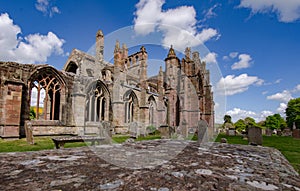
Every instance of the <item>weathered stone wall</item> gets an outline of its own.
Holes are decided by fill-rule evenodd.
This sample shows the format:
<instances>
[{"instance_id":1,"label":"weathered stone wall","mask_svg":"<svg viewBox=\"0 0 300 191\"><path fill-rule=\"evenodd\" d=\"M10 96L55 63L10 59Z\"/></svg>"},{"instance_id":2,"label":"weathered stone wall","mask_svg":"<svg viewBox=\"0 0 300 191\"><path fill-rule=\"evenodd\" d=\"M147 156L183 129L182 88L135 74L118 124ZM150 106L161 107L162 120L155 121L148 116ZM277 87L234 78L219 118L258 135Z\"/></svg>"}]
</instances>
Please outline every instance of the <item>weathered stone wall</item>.
<instances>
[{"instance_id":1,"label":"weathered stone wall","mask_svg":"<svg viewBox=\"0 0 300 191\"><path fill-rule=\"evenodd\" d=\"M72 105L70 97L70 92L72 91L73 83L73 78L67 74L59 71L48 65L21 64L13 62L0 62L0 104L0 137L5 138L10 138L14 137L17 138L21 136L25 136L25 131L24 126L25 120L29 120L30 104L30 85L32 79L32 76L39 72L42 72L49 69L57 72L60 77L64 79L66 85L65 90L61 95L62 99L60 101L60 120L62 124L67 125L71 125L72 122L70 106Z\"/></svg>"},{"instance_id":2,"label":"weathered stone wall","mask_svg":"<svg viewBox=\"0 0 300 191\"><path fill-rule=\"evenodd\" d=\"M9 62L5 63L1 62L0 95L0 137L11 136L17 137L25 135L24 126L24 122L29 119L31 89L34 85L32 83L39 80L39 87L46 88L41 83L45 83L47 76L51 76L51 79L55 78L60 86L59 102L58 106L54 104L50 105L50 100L54 103L55 98L50 97L57 94L49 93L49 98L44 100L47 107L44 110L43 116L38 119L50 120L51 119L59 120L62 126L74 126L78 127L78 134L84 134L85 130L88 112L86 111L87 107L88 97L94 93L96 87L94 84L100 82L105 87L107 103L104 121L110 121L114 127L121 128L125 133L128 129L129 121L125 121L125 94L131 91L135 94L135 100L133 121L142 123L146 126L151 124L156 126L165 125L171 126L173 129L183 124L188 128L195 128L202 113L210 128L214 127L213 97L209 80L209 73L205 67L205 63L200 60L199 53L193 53L193 58L188 48L185 57L181 62L176 55L175 50L171 47L165 60L166 66L165 72L160 69L157 76L148 78L147 73L147 69L148 65L147 61L148 55L145 48L142 46L139 52L133 54L128 56L128 50L126 45L121 46L117 41L114 53L114 63L109 63L103 60L104 43L104 37L102 32L98 31L96 37L96 50L97 54L93 56L74 48L61 72L51 66L47 65L21 64ZM150 96L154 98L155 112L150 116ZM7 94L12 91L7 88L14 89L13 96ZM52 115L59 110L59 115ZM49 130L53 127L49 123ZM9 105L14 105L13 109Z\"/></svg>"}]
</instances>

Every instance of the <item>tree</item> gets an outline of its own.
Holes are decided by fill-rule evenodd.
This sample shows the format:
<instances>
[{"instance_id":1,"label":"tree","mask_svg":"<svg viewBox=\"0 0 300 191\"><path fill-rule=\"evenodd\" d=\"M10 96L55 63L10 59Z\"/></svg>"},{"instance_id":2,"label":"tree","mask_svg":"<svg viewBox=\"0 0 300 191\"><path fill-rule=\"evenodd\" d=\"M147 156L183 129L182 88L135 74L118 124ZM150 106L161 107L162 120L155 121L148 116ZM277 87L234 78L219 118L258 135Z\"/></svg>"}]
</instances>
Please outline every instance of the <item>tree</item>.
<instances>
[{"instance_id":1,"label":"tree","mask_svg":"<svg viewBox=\"0 0 300 191\"><path fill-rule=\"evenodd\" d=\"M31 120L36 118L36 114L34 108L30 108L29 118L31 119Z\"/></svg>"},{"instance_id":2,"label":"tree","mask_svg":"<svg viewBox=\"0 0 300 191\"><path fill-rule=\"evenodd\" d=\"M232 119L230 115L225 115L223 119L224 119L224 122L222 126L224 129L234 129L234 126L231 120L232 120Z\"/></svg>"},{"instance_id":3,"label":"tree","mask_svg":"<svg viewBox=\"0 0 300 191\"><path fill-rule=\"evenodd\" d=\"M235 124L234 122L235 129L240 132L247 130L246 129L246 125L244 120L243 119L239 119Z\"/></svg>"},{"instance_id":4,"label":"tree","mask_svg":"<svg viewBox=\"0 0 300 191\"><path fill-rule=\"evenodd\" d=\"M256 125L256 123L254 119L250 117L246 117L244 120L244 121L246 125L247 126L251 126Z\"/></svg>"},{"instance_id":5,"label":"tree","mask_svg":"<svg viewBox=\"0 0 300 191\"><path fill-rule=\"evenodd\" d=\"M266 119L265 126L268 128L273 130L278 128L278 122L276 118L272 115L270 117L269 115Z\"/></svg>"},{"instance_id":6,"label":"tree","mask_svg":"<svg viewBox=\"0 0 300 191\"><path fill-rule=\"evenodd\" d=\"M285 119L283 117L282 118L280 114L274 114L274 117L278 120L279 128L283 130L283 129L287 127L287 125Z\"/></svg>"},{"instance_id":7,"label":"tree","mask_svg":"<svg viewBox=\"0 0 300 191\"><path fill-rule=\"evenodd\" d=\"M287 126L291 128L292 128L294 123L295 123L296 127L299 128L300 128L300 98L295 98L297 99L292 99L288 102L286 110L286 116Z\"/></svg>"},{"instance_id":8,"label":"tree","mask_svg":"<svg viewBox=\"0 0 300 191\"><path fill-rule=\"evenodd\" d=\"M280 114L273 114L275 115L268 116L266 119L265 126L270 129L274 130L275 129L283 129L287 126L285 121L283 117L282 118Z\"/></svg>"},{"instance_id":9,"label":"tree","mask_svg":"<svg viewBox=\"0 0 300 191\"><path fill-rule=\"evenodd\" d=\"M224 119L224 124L227 123L232 123L232 117L229 115L225 115L223 119Z\"/></svg>"}]
</instances>

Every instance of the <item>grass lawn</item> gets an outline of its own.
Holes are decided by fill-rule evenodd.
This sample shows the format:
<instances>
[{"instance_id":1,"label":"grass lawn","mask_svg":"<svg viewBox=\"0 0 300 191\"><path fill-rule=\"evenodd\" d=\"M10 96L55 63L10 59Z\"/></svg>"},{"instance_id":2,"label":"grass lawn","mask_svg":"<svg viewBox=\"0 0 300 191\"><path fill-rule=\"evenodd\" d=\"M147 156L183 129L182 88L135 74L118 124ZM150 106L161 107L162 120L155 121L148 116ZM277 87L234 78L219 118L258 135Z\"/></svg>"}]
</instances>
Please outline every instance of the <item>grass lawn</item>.
<instances>
[{"instance_id":1,"label":"grass lawn","mask_svg":"<svg viewBox=\"0 0 300 191\"><path fill-rule=\"evenodd\" d=\"M291 137L278 136L272 135L274 136L263 136L263 146L276 148L277 149L282 153L295 169L299 174L300 172L300 139L295 139ZM243 140L241 136L228 136L224 134L219 134L215 142L220 142L221 138L226 138L229 144L248 144L248 140Z\"/></svg>"},{"instance_id":2,"label":"grass lawn","mask_svg":"<svg viewBox=\"0 0 300 191\"><path fill-rule=\"evenodd\" d=\"M15 152L32 151L45 150L49 149L53 149L56 147L51 139L51 137L34 137L34 140L35 144L33 145L31 145L26 142L26 138L24 138L16 140L4 140L0 139L0 152ZM86 143L82 143L78 142L80 143L67 143L65 144L65 148L75 147L86 146Z\"/></svg>"},{"instance_id":3,"label":"grass lawn","mask_svg":"<svg viewBox=\"0 0 300 191\"><path fill-rule=\"evenodd\" d=\"M4 140L0 139L0 152L15 152L34 151L52 149L56 148L53 142L50 137L34 137L34 140L35 144L31 145L26 142L26 138L24 138L16 140ZM121 143L125 141L126 139L130 138L130 136L124 135L115 135L117 136L113 136L113 143ZM82 143L78 142L80 143L66 143L64 147L66 148L77 147L86 146L90 144L91 143ZM155 139L160 139L160 135L150 135L146 137L140 137L134 141L150 140Z\"/></svg>"}]
</instances>

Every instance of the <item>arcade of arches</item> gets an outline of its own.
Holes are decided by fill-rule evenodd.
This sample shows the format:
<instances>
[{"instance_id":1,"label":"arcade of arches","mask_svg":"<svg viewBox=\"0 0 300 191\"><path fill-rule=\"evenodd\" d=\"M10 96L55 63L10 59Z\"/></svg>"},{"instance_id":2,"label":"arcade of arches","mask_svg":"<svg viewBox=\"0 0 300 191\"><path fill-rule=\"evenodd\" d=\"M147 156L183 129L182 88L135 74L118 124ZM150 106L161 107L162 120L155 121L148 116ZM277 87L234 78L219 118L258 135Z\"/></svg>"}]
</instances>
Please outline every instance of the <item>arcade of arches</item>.
<instances>
[{"instance_id":1,"label":"arcade of arches","mask_svg":"<svg viewBox=\"0 0 300 191\"><path fill-rule=\"evenodd\" d=\"M116 133L128 132L128 126L133 122L138 122L146 126L158 126L166 125L174 127L183 126L190 128L197 126L197 122L202 115L212 129L214 125L214 108L213 96L209 79L209 72L206 68L206 64L200 60L198 52L193 52L187 47L185 57L180 60L176 55L175 50L171 47L165 59L165 72L161 67L156 76L148 77L147 75L148 57L145 47L141 47L139 52L128 55L128 49L124 43L121 47L118 40L115 46L113 64L103 60L104 42L104 36L100 30L96 33L96 56L90 55L77 49L73 50L61 71L49 65L41 64L26 64L11 62L0 62L0 137L4 138L21 137L25 135L24 127L30 122L33 128L34 135L80 134L93 134L101 122L108 122Z\"/></svg>"}]
</instances>

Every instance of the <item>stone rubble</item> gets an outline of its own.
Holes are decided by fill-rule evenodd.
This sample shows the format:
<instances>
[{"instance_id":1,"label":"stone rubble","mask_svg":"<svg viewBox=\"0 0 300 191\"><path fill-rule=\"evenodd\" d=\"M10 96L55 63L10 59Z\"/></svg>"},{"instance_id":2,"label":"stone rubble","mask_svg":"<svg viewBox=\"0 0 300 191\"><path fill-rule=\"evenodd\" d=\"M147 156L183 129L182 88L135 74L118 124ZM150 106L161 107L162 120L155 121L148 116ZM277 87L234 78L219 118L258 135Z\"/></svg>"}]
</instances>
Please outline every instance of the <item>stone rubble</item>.
<instances>
[{"instance_id":1,"label":"stone rubble","mask_svg":"<svg viewBox=\"0 0 300 191\"><path fill-rule=\"evenodd\" d=\"M199 145L195 142L190 141L157 140L110 145L102 145L91 147L38 151L34 152L6 153L0 153L0 190L107 190L142 190L165 191L188 190L241 190L245 191L260 190L300 190L300 176L291 166L281 153L276 149L257 146L221 144L217 143L207 143Z\"/></svg>"}]
</instances>

